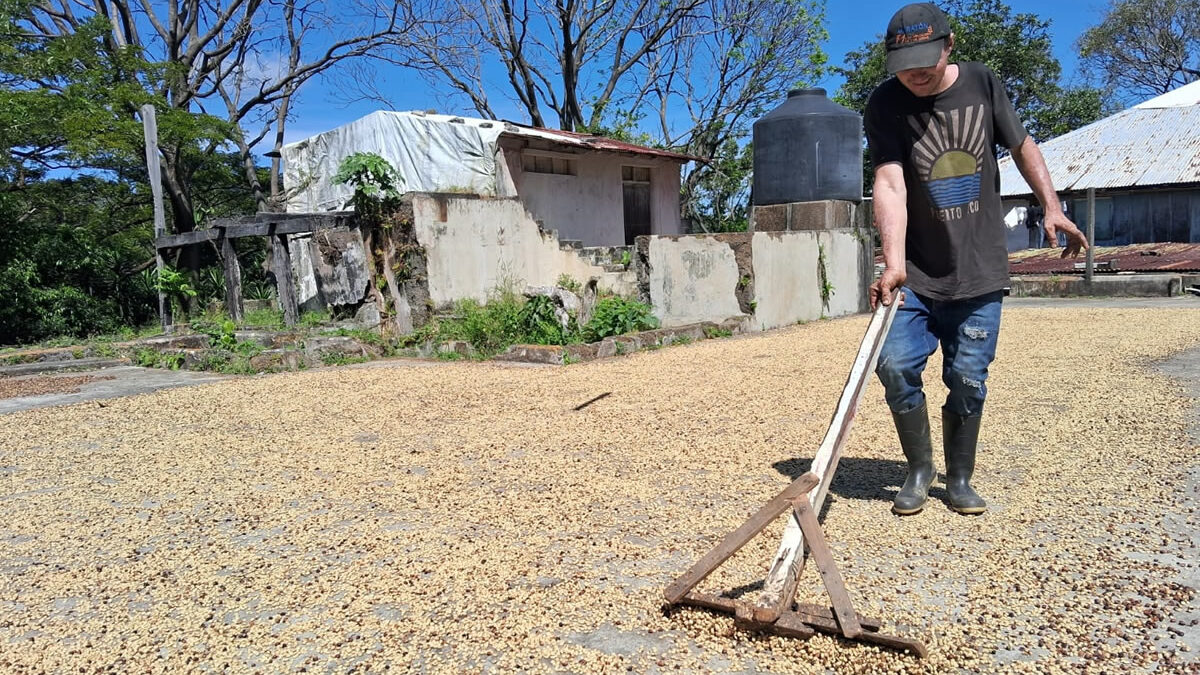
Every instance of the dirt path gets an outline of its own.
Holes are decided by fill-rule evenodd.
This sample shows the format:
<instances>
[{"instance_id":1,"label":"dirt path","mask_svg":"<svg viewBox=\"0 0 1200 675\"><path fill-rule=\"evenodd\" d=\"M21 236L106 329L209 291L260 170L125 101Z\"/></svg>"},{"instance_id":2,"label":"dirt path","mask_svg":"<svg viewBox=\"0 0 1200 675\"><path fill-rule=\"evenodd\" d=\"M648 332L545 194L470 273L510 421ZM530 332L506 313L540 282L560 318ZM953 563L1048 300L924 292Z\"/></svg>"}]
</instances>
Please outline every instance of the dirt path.
<instances>
[{"instance_id":1,"label":"dirt path","mask_svg":"<svg viewBox=\"0 0 1200 675\"><path fill-rule=\"evenodd\" d=\"M766 334L711 341L563 368L516 368L458 362L418 368L393 364L247 378L0 417L0 672L63 672L111 667L120 672L352 670L416 672L841 672L1196 672L1200 608L1196 599L1200 477L1187 386L1170 376L1194 371L1200 311L1183 308L1044 308L1014 303L1005 316L983 433L978 488L993 507L983 518L957 516L935 500L920 516L899 519L887 508L905 473L879 386L873 382L834 483L824 525L857 605L891 631L921 638L932 650L927 662L827 637L801 641L743 634L726 618L692 609L663 612L661 589L805 466L822 435L866 324L865 317L819 322ZM760 581L781 528L776 525L703 586L714 592ZM800 590L801 599L820 600L814 569ZM577 412L572 408L607 392L612 393Z\"/></svg>"}]
</instances>

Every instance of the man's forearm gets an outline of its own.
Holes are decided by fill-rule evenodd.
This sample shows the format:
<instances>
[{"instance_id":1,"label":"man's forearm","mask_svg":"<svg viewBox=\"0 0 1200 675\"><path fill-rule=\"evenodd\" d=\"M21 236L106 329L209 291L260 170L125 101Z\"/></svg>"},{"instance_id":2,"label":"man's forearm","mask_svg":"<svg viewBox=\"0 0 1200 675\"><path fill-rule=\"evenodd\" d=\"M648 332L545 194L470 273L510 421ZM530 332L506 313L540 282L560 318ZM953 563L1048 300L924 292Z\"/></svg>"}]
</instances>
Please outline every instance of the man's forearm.
<instances>
[{"instance_id":1,"label":"man's forearm","mask_svg":"<svg viewBox=\"0 0 1200 675\"><path fill-rule=\"evenodd\" d=\"M888 268L905 269L906 250L905 246L907 225L907 211L905 197L892 190L876 191L874 198L874 223L880 235L880 242L885 264Z\"/></svg>"},{"instance_id":2,"label":"man's forearm","mask_svg":"<svg viewBox=\"0 0 1200 675\"><path fill-rule=\"evenodd\" d=\"M1020 146L1011 150L1015 164L1046 213L1061 212L1062 207L1055 190L1043 155L1031 136L1027 136Z\"/></svg>"}]
</instances>

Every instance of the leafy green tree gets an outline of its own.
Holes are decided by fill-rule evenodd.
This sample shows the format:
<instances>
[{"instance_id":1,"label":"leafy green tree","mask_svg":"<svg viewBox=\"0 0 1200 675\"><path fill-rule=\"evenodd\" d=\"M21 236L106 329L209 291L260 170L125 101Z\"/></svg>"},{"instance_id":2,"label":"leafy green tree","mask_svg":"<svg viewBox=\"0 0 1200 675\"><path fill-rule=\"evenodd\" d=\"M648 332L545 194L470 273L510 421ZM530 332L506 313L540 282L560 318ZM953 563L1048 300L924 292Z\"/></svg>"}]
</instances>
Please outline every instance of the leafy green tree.
<instances>
[{"instance_id":1,"label":"leafy green tree","mask_svg":"<svg viewBox=\"0 0 1200 675\"><path fill-rule=\"evenodd\" d=\"M146 249L151 236L147 209L132 199L126 186L94 176L82 176L75 178L33 182L20 189L0 189L0 282L0 344L25 343L63 335L83 336L112 331L123 325L141 325L153 315L152 278L139 273L138 263L146 258Z\"/></svg>"},{"instance_id":2,"label":"leafy green tree","mask_svg":"<svg viewBox=\"0 0 1200 675\"><path fill-rule=\"evenodd\" d=\"M252 149L274 131L276 150L281 145L291 103L306 82L380 45L385 37L402 42L410 23L418 20L412 12L416 1L391 3L264 0L173 0L167 4L133 0L4 0L0 5L20 65L8 71L19 89L65 93L81 83L92 95L99 115L75 120L80 126L66 126L65 134L91 141L92 158L111 150L137 159L141 147L137 111L141 104L154 103L159 121L162 178L176 233L196 229L195 174L205 162L236 147L241 178L263 210L280 200L277 161L268 175L269 187L263 185ZM72 44L71 53L57 57L54 48ZM40 65L48 66L49 73L36 72ZM88 53L73 48L87 44ZM20 58L36 54L43 60Z\"/></svg>"},{"instance_id":3,"label":"leafy green tree","mask_svg":"<svg viewBox=\"0 0 1200 675\"><path fill-rule=\"evenodd\" d=\"M1137 100L1155 96L1200 79L1200 0L1114 0L1109 5L1100 23L1084 32L1078 43L1082 64L1099 75L1104 84L1127 100Z\"/></svg>"},{"instance_id":4,"label":"leafy green tree","mask_svg":"<svg viewBox=\"0 0 1200 675\"><path fill-rule=\"evenodd\" d=\"M146 176L143 131L137 112L145 102L156 106L163 151L174 158L175 177L182 177L188 211L185 219L193 227L212 217L254 210L253 196L243 180L240 154L225 149L232 127L218 118L167 105L166 100L144 86L139 77L160 77L171 68L147 62L138 47L105 48L112 25L100 16L76 23L73 30L34 30L28 18L47 4L28 0L0 0L0 105L0 141L5 151L0 160L0 259L0 342L27 342L57 335L87 335L147 321L155 308L153 284L152 205ZM215 252L194 247L188 267L195 269L216 257ZM167 218L178 226L179 211L171 209ZM248 267L248 277L259 271Z\"/></svg>"},{"instance_id":5,"label":"leafy green tree","mask_svg":"<svg viewBox=\"0 0 1200 675\"><path fill-rule=\"evenodd\" d=\"M737 138L729 137L697 178L692 188L691 197L692 225L694 230L705 232L723 232L746 231L749 219L749 185L753 170L753 147L751 143L740 144Z\"/></svg>"},{"instance_id":6,"label":"leafy green tree","mask_svg":"<svg viewBox=\"0 0 1200 675\"><path fill-rule=\"evenodd\" d=\"M1050 22L1028 13L1015 14L1000 0L955 0L942 6L948 16L955 39L955 50L951 58L957 62L978 61L987 64L1004 84L1018 114L1035 140L1043 141L1099 119L1103 114L1104 100L1100 91L1090 88L1066 88L1058 84L1062 68L1051 52ZM888 77L882 35L845 56L845 67L835 69L847 79L835 98L841 104L859 111L864 110L871 92ZM873 177L869 169L865 169L865 186L871 186Z\"/></svg>"}]
</instances>

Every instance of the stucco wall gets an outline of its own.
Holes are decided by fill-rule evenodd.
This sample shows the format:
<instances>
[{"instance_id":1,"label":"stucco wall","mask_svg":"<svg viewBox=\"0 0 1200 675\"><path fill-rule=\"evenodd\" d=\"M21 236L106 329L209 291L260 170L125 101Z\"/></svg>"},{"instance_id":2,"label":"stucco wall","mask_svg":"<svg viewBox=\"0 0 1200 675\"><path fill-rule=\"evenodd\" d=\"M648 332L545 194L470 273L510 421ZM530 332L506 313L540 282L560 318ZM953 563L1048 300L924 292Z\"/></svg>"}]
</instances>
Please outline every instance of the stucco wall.
<instances>
[{"instance_id":1,"label":"stucco wall","mask_svg":"<svg viewBox=\"0 0 1200 675\"><path fill-rule=\"evenodd\" d=\"M412 194L414 225L418 242L425 248L430 299L438 308L467 297L485 301L489 293L502 284L511 283L519 290L528 285L553 285L563 273L580 283L596 276L601 289L627 295L635 292L636 276L631 272L610 272L589 263L572 251L560 249L558 239L548 232L542 232L518 199L492 199L455 195Z\"/></svg>"},{"instance_id":2,"label":"stucco wall","mask_svg":"<svg viewBox=\"0 0 1200 675\"><path fill-rule=\"evenodd\" d=\"M679 213L680 164L673 161L605 153L556 154L562 157L570 157L575 163L577 175L561 175L527 172L521 170L520 147L504 146L505 166L511 176L517 192L535 220L541 221L546 229L557 230L561 239L580 240L586 246L617 246L625 244L622 180L621 166L649 167L651 171L651 214L653 234L678 234L682 231Z\"/></svg>"},{"instance_id":3,"label":"stucco wall","mask_svg":"<svg viewBox=\"0 0 1200 675\"><path fill-rule=\"evenodd\" d=\"M676 326L703 321L719 321L748 314L755 329L764 330L809 320L855 313L866 309L866 290L871 272L867 238L850 229L822 231L762 232L712 236L648 237L638 251L643 260L639 273L643 293L664 326ZM827 304L823 301L820 269L822 256L830 290Z\"/></svg>"},{"instance_id":4,"label":"stucco wall","mask_svg":"<svg viewBox=\"0 0 1200 675\"><path fill-rule=\"evenodd\" d=\"M740 277L739 268L733 249L724 241L714 237L688 237L670 238L650 237L648 246L649 290L653 312L663 327L679 326L720 317L717 321L743 314L735 293Z\"/></svg>"}]
</instances>

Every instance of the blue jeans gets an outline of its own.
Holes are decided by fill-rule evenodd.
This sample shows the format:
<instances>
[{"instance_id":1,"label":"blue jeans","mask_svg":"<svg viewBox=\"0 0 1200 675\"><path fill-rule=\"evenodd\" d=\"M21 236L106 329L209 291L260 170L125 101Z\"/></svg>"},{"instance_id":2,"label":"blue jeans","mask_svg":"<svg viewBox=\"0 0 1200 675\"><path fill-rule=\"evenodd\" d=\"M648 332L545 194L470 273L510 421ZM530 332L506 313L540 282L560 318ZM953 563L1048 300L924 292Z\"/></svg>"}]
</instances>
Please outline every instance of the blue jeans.
<instances>
[{"instance_id":1,"label":"blue jeans","mask_svg":"<svg viewBox=\"0 0 1200 675\"><path fill-rule=\"evenodd\" d=\"M876 372L884 387L887 404L893 412L903 413L919 407L925 400L922 384L922 375L929 357L941 344L943 356L942 378L949 391L945 405L946 409L963 417L981 414L985 398L988 369L995 356L1000 321L1003 291L958 301L940 301L918 295L905 286L903 304L898 311L880 354Z\"/></svg>"}]
</instances>

